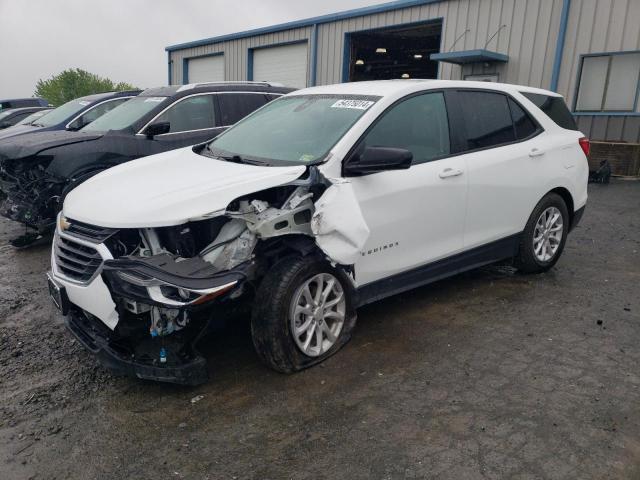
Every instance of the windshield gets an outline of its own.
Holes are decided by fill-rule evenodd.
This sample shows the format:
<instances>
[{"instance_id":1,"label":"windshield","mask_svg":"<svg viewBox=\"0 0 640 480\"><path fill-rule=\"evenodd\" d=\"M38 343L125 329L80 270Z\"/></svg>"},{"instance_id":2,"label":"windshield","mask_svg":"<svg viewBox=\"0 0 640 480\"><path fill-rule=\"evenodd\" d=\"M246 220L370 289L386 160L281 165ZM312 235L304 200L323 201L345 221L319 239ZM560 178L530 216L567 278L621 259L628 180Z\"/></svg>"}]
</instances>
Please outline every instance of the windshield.
<instances>
[{"instance_id":1,"label":"windshield","mask_svg":"<svg viewBox=\"0 0 640 480\"><path fill-rule=\"evenodd\" d=\"M51 110L41 110L43 111L38 111L33 113L22 120L15 125L29 125L36 120L41 117L48 113Z\"/></svg>"},{"instance_id":2,"label":"windshield","mask_svg":"<svg viewBox=\"0 0 640 480\"><path fill-rule=\"evenodd\" d=\"M105 132L111 130L121 130L125 128L130 127L148 113L160 103L164 101L167 97L141 97L139 96L130 100L115 108L81 129L81 131L88 131Z\"/></svg>"},{"instance_id":3,"label":"windshield","mask_svg":"<svg viewBox=\"0 0 640 480\"><path fill-rule=\"evenodd\" d=\"M365 112L380 98L378 97L351 95L301 95L281 98L272 102L250 115L210 143L209 148L213 154L225 157L235 157L240 160L247 158L266 162L272 164L309 164L323 158L338 141Z\"/></svg>"},{"instance_id":4,"label":"windshield","mask_svg":"<svg viewBox=\"0 0 640 480\"><path fill-rule=\"evenodd\" d=\"M92 103L88 101L80 99L75 99L64 104L48 112L35 122L36 126L50 127L66 121Z\"/></svg>"}]
</instances>

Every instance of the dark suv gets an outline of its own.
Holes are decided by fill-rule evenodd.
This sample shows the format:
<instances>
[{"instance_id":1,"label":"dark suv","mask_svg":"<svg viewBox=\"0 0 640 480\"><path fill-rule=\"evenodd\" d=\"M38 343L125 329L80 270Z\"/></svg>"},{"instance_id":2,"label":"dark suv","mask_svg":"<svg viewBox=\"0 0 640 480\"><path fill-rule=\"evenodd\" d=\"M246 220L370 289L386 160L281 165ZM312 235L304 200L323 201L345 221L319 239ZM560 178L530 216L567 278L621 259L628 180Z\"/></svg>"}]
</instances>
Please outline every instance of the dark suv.
<instances>
[{"instance_id":1,"label":"dark suv","mask_svg":"<svg viewBox=\"0 0 640 480\"><path fill-rule=\"evenodd\" d=\"M5 99L0 99L0 111L8 109L27 107L32 107L36 106L45 107L49 106L49 102L43 98L35 97L31 97L29 98Z\"/></svg>"},{"instance_id":2,"label":"dark suv","mask_svg":"<svg viewBox=\"0 0 640 480\"><path fill-rule=\"evenodd\" d=\"M138 95L140 90L132 91L110 92L90 95L74 99L52 110L30 124L26 125L17 125L9 130L0 131L0 140L20 135L50 131L65 130L76 131L128 100Z\"/></svg>"},{"instance_id":3,"label":"dark suv","mask_svg":"<svg viewBox=\"0 0 640 480\"><path fill-rule=\"evenodd\" d=\"M262 82L221 82L161 87L146 90L136 97L101 117L78 132L52 132L26 136L0 142L0 186L7 196L0 213L7 218L23 223L36 231L27 238L21 238L14 246L23 246L53 230L56 216L66 195L79 184L96 174L113 166L141 157L200 143L211 139L248 114L272 100L294 90L280 86Z\"/></svg>"}]
</instances>

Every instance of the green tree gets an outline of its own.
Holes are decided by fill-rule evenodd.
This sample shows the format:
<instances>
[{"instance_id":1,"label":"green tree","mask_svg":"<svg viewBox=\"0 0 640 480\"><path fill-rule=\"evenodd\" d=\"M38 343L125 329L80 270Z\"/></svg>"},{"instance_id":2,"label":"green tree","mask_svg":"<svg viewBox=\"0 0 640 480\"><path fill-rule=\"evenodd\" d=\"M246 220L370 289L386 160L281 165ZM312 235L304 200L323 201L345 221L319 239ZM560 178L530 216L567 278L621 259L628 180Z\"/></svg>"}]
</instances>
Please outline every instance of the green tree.
<instances>
[{"instance_id":1,"label":"green tree","mask_svg":"<svg viewBox=\"0 0 640 480\"><path fill-rule=\"evenodd\" d=\"M35 96L45 98L54 106L59 106L73 99L87 95L112 91L132 90L136 88L126 82L115 83L111 80L86 71L81 69L68 69L46 80L40 79L36 85Z\"/></svg>"}]
</instances>

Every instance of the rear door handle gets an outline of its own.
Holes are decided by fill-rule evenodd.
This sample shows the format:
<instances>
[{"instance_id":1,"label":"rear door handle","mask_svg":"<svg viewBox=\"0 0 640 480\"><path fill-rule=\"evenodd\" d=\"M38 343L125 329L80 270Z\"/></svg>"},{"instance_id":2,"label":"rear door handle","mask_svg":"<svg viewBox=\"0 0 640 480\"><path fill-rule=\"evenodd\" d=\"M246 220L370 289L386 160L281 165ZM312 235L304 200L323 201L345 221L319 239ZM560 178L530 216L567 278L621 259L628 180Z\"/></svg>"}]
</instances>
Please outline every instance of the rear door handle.
<instances>
[{"instance_id":1,"label":"rear door handle","mask_svg":"<svg viewBox=\"0 0 640 480\"><path fill-rule=\"evenodd\" d=\"M537 148L532 148L529 153L529 156L532 158L541 156L545 154L545 151Z\"/></svg>"},{"instance_id":2,"label":"rear door handle","mask_svg":"<svg viewBox=\"0 0 640 480\"><path fill-rule=\"evenodd\" d=\"M439 178L444 179L451 177L459 176L463 174L463 170L449 168L445 168L442 172L439 173Z\"/></svg>"}]
</instances>

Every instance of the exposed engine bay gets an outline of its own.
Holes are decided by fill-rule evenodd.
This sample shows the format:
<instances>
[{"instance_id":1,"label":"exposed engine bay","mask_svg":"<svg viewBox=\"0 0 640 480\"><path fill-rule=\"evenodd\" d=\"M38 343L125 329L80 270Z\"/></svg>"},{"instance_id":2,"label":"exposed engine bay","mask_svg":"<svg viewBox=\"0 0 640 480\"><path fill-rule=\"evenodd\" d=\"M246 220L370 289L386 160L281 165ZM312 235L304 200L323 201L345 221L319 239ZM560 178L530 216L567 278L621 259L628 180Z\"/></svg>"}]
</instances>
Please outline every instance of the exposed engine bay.
<instances>
[{"instance_id":1,"label":"exposed engine bay","mask_svg":"<svg viewBox=\"0 0 640 480\"><path fill-rule=\"evenodd\" d=\"M49 231L55 223L55 217L59 209L59 200L64 191L65 182L57 180L46 172L50 158L34 156L19 162L0 162L0 189L7 197L1 207L0 214L10 219L24 224L40 232Z\"/></svg>"},{"instance_id":2,"label":"exposed engine bay","mask_svg":"<svg viewBox=\"0 0 640 480\"><path fill-rule=\"evenodd\" d=\"M88 282L99 273L109 289L118 314L118 324L107 329L103 322L99 329L104 341L127 357L150 366L180 368L195 361L200 366L190 380L162 379L182 383L199 383L206 370L194 345L212 321L246 310L262 277L280 259L288 255L315 255L345 269L355 285L352 266L370 233L348 183L333 183L322 176L315 167L310 167L302 178L290 183L237 198L225 210L212 213L209 218L199 219L177 226L136 229L102 229L61 217L59 229L66 235L57 235L54 244L54 255L57 268L64 276L79 282ZM69 235L105 244L113 258L106 261L93 273L78 264L86 253L71 241ZM81 321L94 320L88 312L78 311ZM321 200L327 195L332 197L328 203Z\"/></svg>"}]
</instances>

